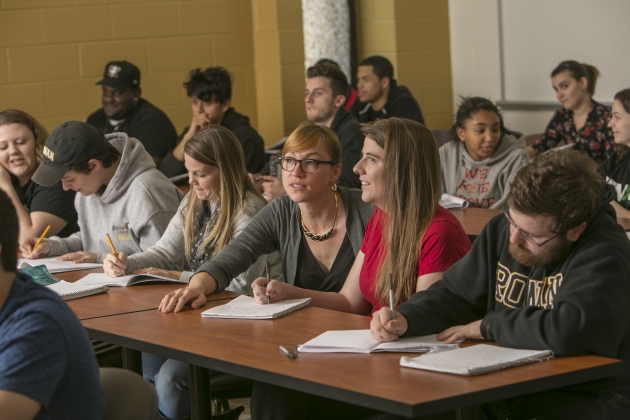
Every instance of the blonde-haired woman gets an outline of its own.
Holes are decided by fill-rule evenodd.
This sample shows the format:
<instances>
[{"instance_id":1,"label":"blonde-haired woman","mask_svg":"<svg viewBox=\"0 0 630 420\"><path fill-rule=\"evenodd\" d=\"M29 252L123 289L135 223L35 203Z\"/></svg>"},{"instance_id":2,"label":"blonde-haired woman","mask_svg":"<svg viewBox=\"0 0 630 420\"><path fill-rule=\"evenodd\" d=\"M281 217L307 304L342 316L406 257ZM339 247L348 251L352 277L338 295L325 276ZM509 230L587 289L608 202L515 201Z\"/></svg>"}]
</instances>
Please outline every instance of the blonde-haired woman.
<instances>
[{"instance_id":1,"label":"blonde-haired woman","mask_svg":"<svg viewBox=\"0 0 630 420\"><path fill-rule=\"evenodd\" d=\"M75 191L64 191L60 182L50 187L41 186L33 182L31 178L41 162L42 150L49 135L44 127L26 112L10 109L0 112L0 189L7 193L17 211L20 230L19 243L31 237L39 237L46 228L50 226L47 236L55 236L66 237L79 230L74 202Z\"/></svg>"},{"instance_id":2,"label":"blonde-haired woman","mask_svg":"<svg viewBox=\"0 0 630 420\"><path fill-rule=\"evenodd\" d=\"M241 234L227 245L216 257L202 265L191 279L188 287L165 295L158 309L163 312L178 312L189 302L195 309L205 303L206 295L225 288L232 276L251 264L262 254L280 251L285 281L289 284L312 290L339 292L360 250L366 225L373 211L373 206L362 201L360 190L337 187L336 183L341 171L341 147L338 138L330 128L310 123L303 123L291 133L284 146L280 164L283 170L282 181L288 195L274 200L261 210Z\"/></svg>"},{"instance_id":3,"label":"blonde-haired woman","mask_svg":"<svg viewBox=\"0 0 630 420\"><path fill-rule=\"evenodd\" d=\"M185 145L185 164L188 171L191 190L183 200L161 239L152 247L146 251L128 256L121 252L118 258L109 253L104 261L104 270L109 276L116 277L130 272L159 274L187 283L195 270L205 262L210 260L222 250L231 240L239 235L266 203L262 196L254 187L245 169L242 149L237 139L227 128L215 125L197 133ZM143 354L143 369L145 378L156 385L160 411L169 418L184 418L190 415L188 383L188 364L152 355ZM281 278L279 254L263 255L245 272L234 276L227 289L241 293L250 293L250 283L265 272L265 261L270 260L275 277Z\"/></svg>"},{"instance_id":4,"label":"blonde-haired woman","mask_svg":"<svg viewBox=\"0 0 630 420\"><path fill-rule=\"evenodd\" d=\"M257 279L252 285L254 296L259 303L267 303L267 295L274 301L304 297L312 298L311 305L334 310L359 314L374 312L389 303L388 277L391 272L395 306L405 302L413 293L423 290L442 278L442 273L462 257L470 248L470 242L456 217L438 205L440 194L440 163L437 144L431 132L423 125L407 119L390 118L361 126L365 137L361 159L354 168L362 184L362 200L377 206L366 228L361 249L340 293L327 293L300 289L288 284L272 281L265 287L264 279ZM251 404L253 419L352 418L361 411L357 408L290 390L265 384L255 383Z\"/></svg>"}]
</instances>

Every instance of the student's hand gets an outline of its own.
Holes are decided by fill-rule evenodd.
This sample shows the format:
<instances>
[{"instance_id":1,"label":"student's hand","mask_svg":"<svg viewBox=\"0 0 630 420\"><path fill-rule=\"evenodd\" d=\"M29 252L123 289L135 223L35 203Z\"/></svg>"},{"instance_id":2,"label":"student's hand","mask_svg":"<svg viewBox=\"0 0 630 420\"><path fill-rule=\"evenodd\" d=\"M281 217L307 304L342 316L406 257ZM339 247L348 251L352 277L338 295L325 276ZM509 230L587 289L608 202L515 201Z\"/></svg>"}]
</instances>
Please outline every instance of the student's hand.
<instances>
[{"instance_id":1,"label":"student's hand","mask_svg":"<svg viewBox=\"0 0 630 420\"><path fill-rule=\"evenodd\" d=\"M191 307L194 309L198 308L206 303L206 297L202 286L193 286L189 285L188 287L179 289L166 295L162 300L158 308L159 311L164 313L175 312L180 312L187 303L190 303Z\"/></svg>"},{"instance_id":2,"label":"student's hand","mask_svg":"<svg viewBox=\"0 0 630 420\"><path fill-rule=\"evenodd\" d=\"M267 304L268 302L267 296L269 296L269 302L273 301L276 302L281 301L286 299L284 288L288 284L271 279L269 283L265 288L266 278L264 277L258 277L252 284L253 296L257 303L262 304Z\"/></svg>"},{"instance_id":3,"label":"student's hand","mask_svg":"<svg viewBox=\"0 0 630 420\"><path fill-rule=\"evenodd\" d=\"M0 189L6 192L10 191L9 190L9 189L13 189L9 172L1 165L0 166Z\"/></svg>"},{"instance_id":4,"label":"student's hand","mask_svg":"<svg viewBox=\"0 0 630 420\"><path fill-rule=\"evenodd\" d=\"M437 335L437 340L442 341L446 344L452 344L464 339L483 339L481 332L481 324L482 320L478 320L467 325L456 326L448 329Z\"/></svg>"},{"instance_id":5,"label":"student's hand","mask_svg":"<svg viewBox=\"0 0 630 420\"><path fill-rule=\"evenodd\" d=\"M125 276L128 265L128 260L127 256L124 252L120 252L117 257L112 253L108 253L104 260L103 265L104 272L107 276L112 277Z\"/></svg>"},{"instance_id":6,"label":"student's hand","mask_svg":"<svg viewBox=\"0 0 630 420\"><path fill-rule=\"evenodd\" d=\"M180 280L182 272L178 271L160 269L151 267L147 268L143 268L133 271L133 274L151 274L169 278L175 280Z\"/></svg>"},{"instance_id":7,"label":"student's hand","mask_svg":"<svg viewBox=\"0 0 630 420\"><path fill-rule=\"evenodd\" d=\"M83 251L74 252L68 253L58 257L57 259L63 261L73 261L76 263L95 263L98 257L98 253L94 253Z\"/></svg>"},{"instance_id":8,"label":"student's hand","mask_svg":"<svg viewBox=\"0 0 630 420\"><path fill-rule=\"evenodd\" d=\"M282 180L274 176L266 176L262 176L263 181L262 185L263 189L263 194L269 202L278 197L287 194L282 184Z\"/></svg>"},{"instance_id":9,"label":"student's hand","mask_svg":"<svg viewBox=\"0 0 630 420\"><path fill-rule=\"evenodd\" d=\"M50 245L48 240L44 239L37 247L34 252L33 249L34 246L40 238L34 237L25 240L21 245L19 249L22 254L23 258L36 259L46 257L50 252Z\"/></svg>"},{"instance_id":10,"label":"student's hand","mask_svg":"<svg viewBox=\"0 0 630 420\"><path fill-rule=\"evenodd\" d=\"M189 130L189 133L194 130L191 135L191 136L197 133L197 132L206 128L210 125L210 120L205 113L201 113L193 115L191 123Z\"/></svg>"},{"instance_id":11,"label":"student's hand","mask_svg":"<svg viewBox=\"0 0 630 420\"><path fill-rule=\"evenodd\" d=\"M384 307L374 313L370 324L370 328L373 338L380 342L388 342L396 340L408 330L408 324L406 318L399 313L395 311L395 319L391 320L391 312L389 307Z\"/></svg>"},{"instance_id":12,"label":"student's hand","mask_svg":"<svg viewBox=\"0 0 630 420\"><path fill-rule=\"evenodd\" d=\"M249 176L256 190L261 193L263 192L263 181L264 181L261 175L260 174L256 174L248 173Z\"/></svg>"}]
</instances>

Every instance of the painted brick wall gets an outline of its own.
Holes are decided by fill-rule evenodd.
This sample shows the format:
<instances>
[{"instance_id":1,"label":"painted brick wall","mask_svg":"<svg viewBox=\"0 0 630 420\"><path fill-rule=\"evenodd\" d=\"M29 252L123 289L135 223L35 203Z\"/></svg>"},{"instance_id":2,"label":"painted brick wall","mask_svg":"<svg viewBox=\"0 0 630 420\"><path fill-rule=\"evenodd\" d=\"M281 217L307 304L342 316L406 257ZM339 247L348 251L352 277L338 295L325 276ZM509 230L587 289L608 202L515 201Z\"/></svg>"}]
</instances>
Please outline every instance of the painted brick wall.
<instances>
[{"instance_id":1,"label":"painted brick wall","mask_svg":"<svg viewBox=\"0 0 630 420\"><path fill-rule=\"evenodd\" d=\"M383 55L392 61L398 83L408 87L420 104L427 126L432 129L448 129L452 124L452 87L448 0L358 0L358 16L360 52L360 59L373 55Z\"/></svg>"},{"instance_id":2,"label":"painted brick wall","mask_svg":"<svg viewBox=\"0 0 630 420\"><path fill-rule=\"evenodd\" d=\"M0 109L17 108L31 113L50 130L60 123L70 119L85 120L89 114L100 107L100 87L94 85L101 77L105 64L112 60L128 60L140 67L142 95L167 113L179 131L189 124L191 117L189 99L181 85L191 68L222 65L234 75L233 102L236 109L250 117L255 127L257 123L251 0L212 0L208 1L144 0L0 0Z\"/></svg>"}]
</instances>

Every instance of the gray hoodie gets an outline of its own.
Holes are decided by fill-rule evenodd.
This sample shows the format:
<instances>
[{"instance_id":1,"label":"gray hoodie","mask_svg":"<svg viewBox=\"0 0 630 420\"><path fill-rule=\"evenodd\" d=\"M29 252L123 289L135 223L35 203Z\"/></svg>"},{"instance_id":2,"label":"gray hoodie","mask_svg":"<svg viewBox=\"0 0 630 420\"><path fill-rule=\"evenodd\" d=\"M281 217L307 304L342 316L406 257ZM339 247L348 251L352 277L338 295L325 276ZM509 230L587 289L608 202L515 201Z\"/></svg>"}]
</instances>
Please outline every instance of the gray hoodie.
<instances>
[{"instance_id":1,"label":"gray hoodie","mask_svg":"<svg viewBox=\"0 0 630 420\"><path fill-rule=\"evenodd\" d=\"M479 162L473 160L468 153L463 141L449 141L439 149L442 171L442 185L441 192L468 200L471 207L501 209L506 202L511 182L519 169L528 164L530 160L525 150L525 139L521 133L513 133L519 137L504 134L492 156Z\"/></svg>"},{"instance_id":2,"label":"gray hoodie","mask_svg":"<svg viewBox=\"0 0 630 420\"><path fill-rule=\"evenodd\" d=\"M183 195L179 189L157 170L152 158L137 139L128 137L126 133L112 133L104 137L122 154L118 168L102 195L98 193L88 196L76 195L75 202L80 230L67 238L51 237L49 241L51 250L49 256L61 255L70 252L85 251L98 253L97 262L101 262L110 250L104 234L109 233L117 252L132 254L147 250L159 240L176 211Z\"/></svg>"},{"instance_id":3,"label":"gray hoodie","mask_svg":"<svg viewBox=\"0 0 630 420\"><path fill-rule=\"evenodd\" d=\"M129 273L141 268L153 267L161 269L183 271L179 280L187 284L195 271L189 271L185 256L185 239L184 228L190 192L182 201L177 214L172 218L166 231L160 240L148 250L130 256L127 271ZM251 283L257 278L265 275L265 262L270 261L270 277L283 282L282 263L279 252L260 256L257 261L245 271L233 278L226 290L232 291L244 294L252 294ZM245 200L245 209L235 217L233 229L233 238L238 236L258 212L263 208L264 204L251 193L247 193Z\"/></svg>"}]
</instances>

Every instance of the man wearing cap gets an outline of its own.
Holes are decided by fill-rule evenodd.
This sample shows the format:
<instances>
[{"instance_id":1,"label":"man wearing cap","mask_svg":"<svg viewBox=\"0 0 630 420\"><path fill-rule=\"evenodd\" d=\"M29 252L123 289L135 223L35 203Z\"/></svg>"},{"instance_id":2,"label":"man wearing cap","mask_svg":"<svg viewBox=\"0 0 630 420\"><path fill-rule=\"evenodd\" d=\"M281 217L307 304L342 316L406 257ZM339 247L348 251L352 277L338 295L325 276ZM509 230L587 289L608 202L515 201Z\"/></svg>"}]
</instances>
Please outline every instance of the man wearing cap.
<instances>
[{"instance_id":1,"label":"man wearing cap","mask_svg":"<svg viewBox=\"0 0 630 420\"><path fill-rule=\"evenodd\" d=\"M165 113L141 97L140 80L140 71L136 66L126 61L112 61L106 65L102 80L96 83L102 85L102 107L88 117L87 123L101 130L106 134L117 132L123 132L141 141L147 151L153 158L156 164L174 147L177 134L173 125Z\"/></svg>"},{"instance_id":2,"label":"man wearing cap","mask_svg":"<svg viewBox=\"0 0 630 420\"><path fill-rule=\"evenodd\" d=\"M49 186L61 181L64 189L76 191L75 205L81 230L66 238L53 237L46 239L33 251L33 247L38 238L29 238L21 246L22 253L31 258L60 255L60 260L82 262L101 262L110 250L106 238L106 233L110 236L116 251L131 254L147 250L159 240L177 210L182 194L163 174L156 169L151 157L137 139L131 138L125 133L115 133L104 135L100 130L80 121L69 121L55 128L48 139L42 153L42 162L31 179L40 185Z\"/></svg>"}]
</instances>

